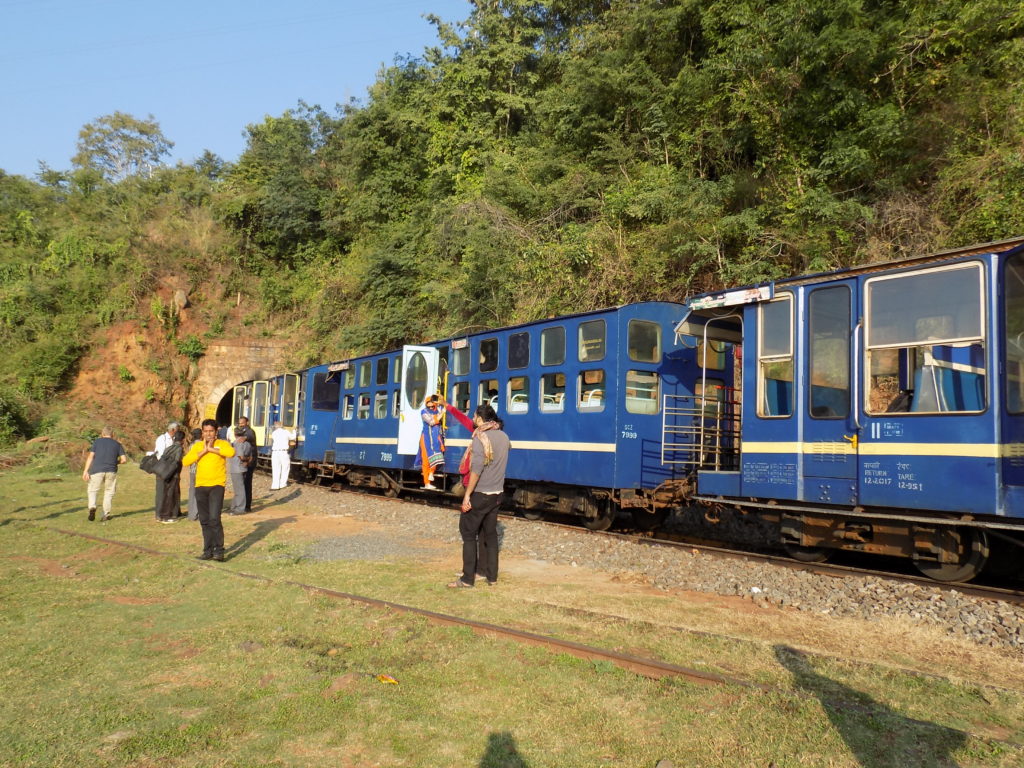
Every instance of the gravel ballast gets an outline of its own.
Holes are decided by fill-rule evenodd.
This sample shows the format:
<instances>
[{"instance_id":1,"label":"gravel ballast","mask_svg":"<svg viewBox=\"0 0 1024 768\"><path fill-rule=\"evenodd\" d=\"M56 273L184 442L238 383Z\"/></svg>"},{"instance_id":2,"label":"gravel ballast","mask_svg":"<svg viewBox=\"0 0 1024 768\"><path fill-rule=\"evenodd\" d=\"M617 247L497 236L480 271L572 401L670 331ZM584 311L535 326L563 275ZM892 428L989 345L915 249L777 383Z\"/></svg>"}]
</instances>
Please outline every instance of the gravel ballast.
<instances>
[{"instance_id":1,"label":"gravel ballast","mask_svg":"<svg viewBox=\"0 0 1024 768\"><path fill-rule=\"evenodd\" d=\"M617 574L629 574L663 590L680 589L731 596L741 596L761 604L838 617L870 619L900 616L986 646L1024 649L1024 607L966 595L945 587L901 583L869 576L829 577L749 560L711 555L696 550L640 545L632 541L551 527L517 518L498 520L501 554ZM298 502L312 514L349 516L387 528L387 535L363 532L353 536L324 538L309 546L304 556L318 560L349 559L379 560L436 558L437 551L424 546L424 540L433 540L459 548L458 511L369 495L330 492L320 488L292 484L285 492L289 503ZM266 494L267 482L258 475L256 497Z\"/></svg>"}]
</instances>

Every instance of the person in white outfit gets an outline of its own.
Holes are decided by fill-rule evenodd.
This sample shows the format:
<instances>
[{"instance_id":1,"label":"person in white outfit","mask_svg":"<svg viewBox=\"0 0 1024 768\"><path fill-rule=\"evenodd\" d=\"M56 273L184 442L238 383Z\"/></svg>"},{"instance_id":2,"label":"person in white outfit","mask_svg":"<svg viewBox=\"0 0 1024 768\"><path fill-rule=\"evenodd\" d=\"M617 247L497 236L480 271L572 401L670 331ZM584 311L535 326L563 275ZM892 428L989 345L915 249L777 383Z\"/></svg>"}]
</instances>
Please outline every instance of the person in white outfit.
<instances>
[{"instance_id":1,"label":"person in white outfit","mask_svg":"<svg viewBox=\"0 0 1024 768\"><path fill-rule=\"evenodd\" d=\"M275 421L271 437L272 482L270 490L284 489L287 485L290 468L290 454L291 442L295 440L295 433L285 429L280 421Z\"/></svg>"}]
</instances>

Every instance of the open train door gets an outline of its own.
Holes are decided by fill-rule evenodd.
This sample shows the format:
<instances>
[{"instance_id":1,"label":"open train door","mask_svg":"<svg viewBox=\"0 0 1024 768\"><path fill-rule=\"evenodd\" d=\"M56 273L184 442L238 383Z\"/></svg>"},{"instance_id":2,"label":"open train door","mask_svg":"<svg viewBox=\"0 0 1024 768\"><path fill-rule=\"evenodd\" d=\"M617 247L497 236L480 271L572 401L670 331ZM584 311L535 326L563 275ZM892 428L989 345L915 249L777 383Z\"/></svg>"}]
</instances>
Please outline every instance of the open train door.
<instances>
[{"instance_id":1,"label":"open train door","mask_svg":"<svg viewBox=\"0 0 1024 768\"><path fill-rule=\"evenodd\" d=\"M402 354L401 405L399 420L398 453L404 455L415 455L419 449L419 440L422 433L422 423L420 417L420 411L423 407L425 397L435 391L438 376L439 358L439 350L432 347L404 346Z\"/></svg>"},{"instance_id":2,"label":"open train door","mask_svg":"<svg viewBox=\"0 0 1024 768\"><path fill-rule=\"evenodd\" d=\"M267 445L268 423L270 401L269 397L270 391L270 382L266 380L252 382L252 391L250 403L250 426L255 434L258 447Z\"/></svg>"}]
</instances>

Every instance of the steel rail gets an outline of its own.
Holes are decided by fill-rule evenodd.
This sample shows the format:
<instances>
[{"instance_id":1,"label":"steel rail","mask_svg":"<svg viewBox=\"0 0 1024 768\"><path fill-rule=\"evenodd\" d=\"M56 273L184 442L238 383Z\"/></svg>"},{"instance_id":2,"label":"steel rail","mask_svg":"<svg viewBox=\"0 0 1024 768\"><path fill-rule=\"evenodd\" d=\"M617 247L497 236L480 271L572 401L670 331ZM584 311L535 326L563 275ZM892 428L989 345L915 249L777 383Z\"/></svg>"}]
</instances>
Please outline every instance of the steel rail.
<instances>
[{"instance_id":1,"label":"steel rail","mask_svg":"<svg viewBox=\"0 0 1024 768\"><path fill-rule=\"evenodd\" d=\"M217 563L196 560L188 556L163 551L145 546L70 530L39 525L47 530L65 535L134 550L153 555L173 558L239 577L263 582L269 584L297 587L310 593L421 617L437 625L469 628L478 634L549 649L590 661L604 661L642 676L657 679L675 676L700 685L731 685L768 690L765 686L738 679L681 666L658 660L627 654L558 638L384 600L291 580L278 579L225 567Z\"/></svg>"}]
</instances>

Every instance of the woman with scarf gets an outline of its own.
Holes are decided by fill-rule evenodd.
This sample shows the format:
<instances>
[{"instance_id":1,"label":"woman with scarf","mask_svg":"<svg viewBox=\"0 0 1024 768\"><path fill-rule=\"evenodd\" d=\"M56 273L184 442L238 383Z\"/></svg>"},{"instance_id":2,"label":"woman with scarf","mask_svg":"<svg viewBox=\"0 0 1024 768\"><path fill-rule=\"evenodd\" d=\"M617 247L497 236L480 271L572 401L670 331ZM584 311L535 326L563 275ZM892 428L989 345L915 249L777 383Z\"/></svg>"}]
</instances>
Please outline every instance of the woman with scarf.
<instances>
[{"instance_id":1,"label":"woman with scarf","mask_svg":"<svg viewBox=\"0 0 1024 768\"><path fill-rule=\"evenodd\" d=\"M482 569L489 585L497 583L498 567L497 515L504 489L504 482L510 443L493 408L487 404L477 407L473 417L474 433L467 453L469 474L462 503L459 529L462 540L463 568L461 577L449 584L450 588L473 588L477 570ZM485 563L478 563L478 536L483 543Z\"/></svg>"}]
</instances>

